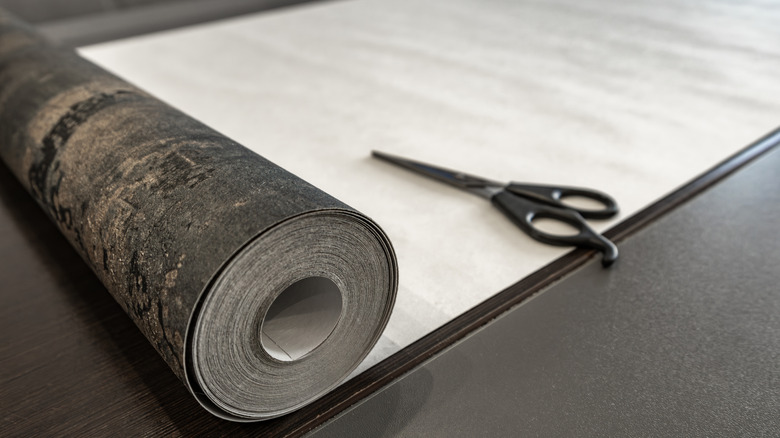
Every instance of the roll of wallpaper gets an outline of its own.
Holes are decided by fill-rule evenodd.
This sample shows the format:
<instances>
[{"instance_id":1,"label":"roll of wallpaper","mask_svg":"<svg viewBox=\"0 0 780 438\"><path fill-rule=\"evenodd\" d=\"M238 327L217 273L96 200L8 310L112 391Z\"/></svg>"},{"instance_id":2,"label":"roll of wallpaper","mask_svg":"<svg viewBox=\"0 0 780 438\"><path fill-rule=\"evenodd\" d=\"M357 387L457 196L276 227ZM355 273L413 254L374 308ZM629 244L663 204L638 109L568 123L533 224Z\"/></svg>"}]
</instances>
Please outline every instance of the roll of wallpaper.
<instances>
[{"instance_id":1,"label":"roll of wallpaper","mask_svg":"<svg viewBox=\"0 0 780 438\"><path fill-rule=\"evenodd\" d=\"M211 129L69 51L57 49L24 24L0 10L0 156L54 222L175 373L204 407L217 416L238 421L260 420L280 416L313 401L341 382L361 361L377 341L391 313L397 287L397 263L390 242L380 228L366 216Z\"/></svg>"}]
</instances>

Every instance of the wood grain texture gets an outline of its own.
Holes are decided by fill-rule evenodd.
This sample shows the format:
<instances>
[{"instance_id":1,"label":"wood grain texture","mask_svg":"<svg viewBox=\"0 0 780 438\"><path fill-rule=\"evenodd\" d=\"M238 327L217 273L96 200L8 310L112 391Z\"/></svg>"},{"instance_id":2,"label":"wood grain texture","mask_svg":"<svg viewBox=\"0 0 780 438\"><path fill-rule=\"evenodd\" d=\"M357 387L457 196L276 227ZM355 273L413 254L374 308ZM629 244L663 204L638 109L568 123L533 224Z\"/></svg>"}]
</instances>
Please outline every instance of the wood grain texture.
<instances>
[{"instance_id":1,"label":"wood grain texture","mask_svg":"<svg viewBox=\"0 0 780 438\"><path fill-rule=\"evenodd\" d=\"M2 287L0 325L0 409L3 434L14 436L100 435L136 431L181 432L201 430L200 420L209 416L190 416L201 409L153 348L55 226L5 166L0 164L0 283Z\"/></svg>"}]
</instances>

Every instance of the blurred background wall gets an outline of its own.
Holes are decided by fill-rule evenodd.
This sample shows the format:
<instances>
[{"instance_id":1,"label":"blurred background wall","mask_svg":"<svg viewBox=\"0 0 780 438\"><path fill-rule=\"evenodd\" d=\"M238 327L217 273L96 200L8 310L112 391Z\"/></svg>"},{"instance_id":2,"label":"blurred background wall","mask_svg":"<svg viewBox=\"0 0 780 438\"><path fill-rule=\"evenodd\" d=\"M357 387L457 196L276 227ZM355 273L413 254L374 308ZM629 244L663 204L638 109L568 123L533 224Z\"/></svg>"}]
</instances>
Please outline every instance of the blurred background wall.
<instances>
[{"instance_id":1,"label":"blurred background wall","mask_svg":"<svg viewBox=\"0 0 780 438\"><path fill-rule=\"evenodd\" d=\"M307 2L313 0L0 0L0 7L35 25L47 36L65 46L75 47L205 22Z\"/></svg>"}]
</instances>

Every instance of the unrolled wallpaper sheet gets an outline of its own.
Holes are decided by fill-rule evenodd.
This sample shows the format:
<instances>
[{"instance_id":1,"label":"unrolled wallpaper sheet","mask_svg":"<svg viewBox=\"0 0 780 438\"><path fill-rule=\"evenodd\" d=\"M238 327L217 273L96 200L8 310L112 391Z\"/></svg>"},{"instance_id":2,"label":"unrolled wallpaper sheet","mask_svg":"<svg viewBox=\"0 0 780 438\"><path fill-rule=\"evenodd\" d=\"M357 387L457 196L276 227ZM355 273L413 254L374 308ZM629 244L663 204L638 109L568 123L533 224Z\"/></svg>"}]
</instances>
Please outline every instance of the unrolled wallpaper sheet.
<instances>
[{"instance_id":1,"label":"unrolled wallpaper sheet","mask_svg":"<svg viewBox=\"0 0 780 438\"><path fill-rule=\"evenodd\" d=\"M391 312L397 287L396 260L390 243L380 228L367 217L251 151L69 51L53 49L33 31L0 10L0 155L169 365L206 409L222 417L239 421L257 420L283 415L319 397L349 375L378 340Z\"/></svg>"},{"instance_id":2,"label":"unrolled wallpaper sheet","mask_svg":"<svg viewBox=\"0 0 780 438\"><path fill-rule=\"evenodd\" d=\"M764 1L720 2L562 0L548 1L453 0L363 0L318 3L81 48L80 54L132 81L369 215L389 234L398 255L400 280L395 310L381 339L360 370L385 358L569 251L541 244L523 234L499 212L482 199L370 158L372 148L498 180L589 187L609 193L620 203L621 215L611 221L590 221L595 230L604 231L775 128L780 120L780 27Z\"/></svg>"}]
</instances>

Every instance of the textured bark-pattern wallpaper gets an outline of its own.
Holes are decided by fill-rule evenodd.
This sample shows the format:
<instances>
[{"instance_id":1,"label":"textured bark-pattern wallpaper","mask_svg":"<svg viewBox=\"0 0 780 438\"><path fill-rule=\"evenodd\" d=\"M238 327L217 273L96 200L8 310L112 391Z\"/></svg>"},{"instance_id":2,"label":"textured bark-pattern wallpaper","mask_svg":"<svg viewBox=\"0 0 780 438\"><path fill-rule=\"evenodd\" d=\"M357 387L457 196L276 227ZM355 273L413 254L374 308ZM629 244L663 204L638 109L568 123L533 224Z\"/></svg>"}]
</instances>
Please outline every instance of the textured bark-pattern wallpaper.
<instances>
[{"instance_id":1,"label":"textured bark-pattern wallpaper","mask_svg":"<svg viewBox=\"0 0 780 438\"><path fill-rule=\"evenodd\" d=\"M380 228L360 213L235 142L67 50L58 49L43 39L30 27L0 10L0 157L43 208L172 369L210 412L235 420L252 420L278 416L305 404L332 388L358 364L377 340L391 312L397 286L397 267L392 247ZM294 284L309 278L325 279L336 287L336 315L333 329L307 354L289 361L275 358L260 340L268 310L277 298ZM319 294L317 289L299 300ZM307 336L303 328L297 336Z\"/></svg>"}]
</instances>

